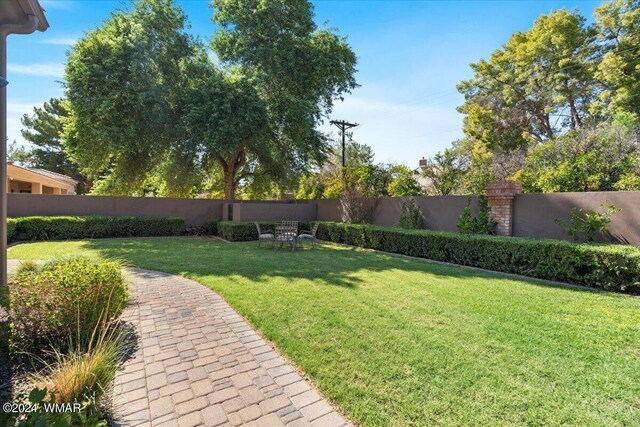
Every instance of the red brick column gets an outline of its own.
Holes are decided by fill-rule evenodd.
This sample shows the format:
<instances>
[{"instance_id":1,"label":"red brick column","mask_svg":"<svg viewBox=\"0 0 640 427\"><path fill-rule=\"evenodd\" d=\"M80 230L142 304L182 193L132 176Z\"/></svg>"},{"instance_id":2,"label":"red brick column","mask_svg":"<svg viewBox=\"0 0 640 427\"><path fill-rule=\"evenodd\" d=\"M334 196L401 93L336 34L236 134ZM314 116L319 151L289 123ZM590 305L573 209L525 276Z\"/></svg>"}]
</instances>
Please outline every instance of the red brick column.
<instances>
[{"instance_id":1,"label":"red brick column","mask_svg":"<svg viewBox=\"0 0 640 427\"><path fill-rule=\"evenodd\" d=\"M498 181L488 185L485 190L485 194L490 210L490 215L497 221L496 234L504 236L511 236L513 228L513 200L516 194L522 193L522 187L518 182L512 181Z\"/></svg>"}]
</instances>

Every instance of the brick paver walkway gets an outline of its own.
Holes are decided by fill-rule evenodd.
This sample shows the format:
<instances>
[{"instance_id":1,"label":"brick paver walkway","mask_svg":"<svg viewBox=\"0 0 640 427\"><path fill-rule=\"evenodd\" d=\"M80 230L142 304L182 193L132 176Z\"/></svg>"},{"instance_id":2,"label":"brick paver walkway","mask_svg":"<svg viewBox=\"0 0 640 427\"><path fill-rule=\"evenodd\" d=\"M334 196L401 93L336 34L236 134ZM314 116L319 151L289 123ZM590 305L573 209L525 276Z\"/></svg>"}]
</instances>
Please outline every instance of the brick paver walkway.
<instances>
[{"instance_id":1,"label":"brick paver walkway","mask_svg":"<svg viewBox=\"0 0 640 427\"><path fill-rule=\"evenodd\" d=\"M137 330L137 349L116 375L113 392L114 414L120 426L215 426L219 425L294 426L342 426L348 424L315 390L218 295L206 287L188 279L167 274L131 268L130 273L130 303L123 314L124 320L132 323Z\"/></svg>"}]
</instances>

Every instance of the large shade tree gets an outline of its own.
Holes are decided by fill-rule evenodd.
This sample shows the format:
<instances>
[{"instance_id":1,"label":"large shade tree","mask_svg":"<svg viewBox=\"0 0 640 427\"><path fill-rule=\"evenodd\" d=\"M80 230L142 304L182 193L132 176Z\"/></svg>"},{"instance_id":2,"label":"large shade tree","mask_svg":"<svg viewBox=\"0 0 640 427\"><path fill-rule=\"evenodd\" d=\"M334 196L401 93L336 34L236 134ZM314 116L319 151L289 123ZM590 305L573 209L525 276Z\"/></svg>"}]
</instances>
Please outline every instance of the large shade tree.
<instances>
[{"instance_id":1,"label":"large shade tree","mask_svg":"<svg viewBox=\"0 0 640 427\"><path fill-rule=\"evenodd\" d=\"M248 82L254 92L251 97L257 96L264 110L266 122L254 131L236 139L235 150L227 151L228 157L219 161L225 170L225 198L232 199L234 195L236 176L243 166L248 154L269 165L265 170L276 179L286 180L289 175L301 173L314 163L321 164L328 154L329 142L316 128L318 123L328 116L332 109L333 102L356 87L355 74L356 56L345 40L330 30L317 28L313 20L313 7L310 2L297 0L213 0L214 20L218 28L211 45L227 72L244 76L236 81ZM205 146L217 146L217 143L204 142ZM211 139L221 140L212 134Z\"/></svg>"},{"instance_id":2,"label":"large shade tree","mask_svg":"<svg viewBox=\"0 0 640 427\"><path fill-rule=\"evenodd\" d=\"M559 131L580 128L591 116L589 108L595 95L596 87L593 80L593 66L590 60L594 52L593 41L596 32L585 24L585 19L579 13L560 10L539 17L528 32L514 34L504 46L493 53L490 58L471 65L474 72L473 78L463 82L457 87L465 97L465 104L458 109L466 115L464 129L468 136L484 143L490 148L510 149L524 146L532 142L541 142L553 138Z\"/></svg>"},{"instance_id":3,"label":"large shade tree","mask_svg":"<svg viewBox=\"0 0 640 427\"><path fill-rule=\"evenodd\" d=\"M202 48L185 30L187 16L169 0L138 0L131 9L116 11L100 26L79 40L69 52L64 78L70 113L65 124L64 138L67 151L84 172L94 178L96 192L127 195L143 193L151 175L159 170L172 171L188 170L193 156L188 153L191 147L185 144L179 124L184 108L181 102L189 81L189 68L193 62L207 61ZM182 182L182 177L174 177L173 182Z\"/></svg>"}]
</instances>

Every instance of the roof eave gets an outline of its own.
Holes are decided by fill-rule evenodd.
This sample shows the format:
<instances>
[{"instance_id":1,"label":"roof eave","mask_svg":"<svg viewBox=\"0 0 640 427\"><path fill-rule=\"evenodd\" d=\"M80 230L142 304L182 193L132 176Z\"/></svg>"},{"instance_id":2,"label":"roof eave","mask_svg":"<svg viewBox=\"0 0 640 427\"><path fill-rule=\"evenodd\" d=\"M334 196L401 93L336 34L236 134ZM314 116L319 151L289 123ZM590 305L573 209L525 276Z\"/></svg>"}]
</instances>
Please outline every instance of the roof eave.
<instances>
[{"instance_id":1,"label":"roof eave","mask_svg":"<svg viewBox=\"0 0 640 427\"><path fill-rule=\"evenodd\" d=\"M43 32L49 28L49 24L46 18L44 13L45 11L40 4L38 0L18 0L26 16L27 15L32 15L36 16L37 20L37 30Z\"/></svg>"}]
</instances>

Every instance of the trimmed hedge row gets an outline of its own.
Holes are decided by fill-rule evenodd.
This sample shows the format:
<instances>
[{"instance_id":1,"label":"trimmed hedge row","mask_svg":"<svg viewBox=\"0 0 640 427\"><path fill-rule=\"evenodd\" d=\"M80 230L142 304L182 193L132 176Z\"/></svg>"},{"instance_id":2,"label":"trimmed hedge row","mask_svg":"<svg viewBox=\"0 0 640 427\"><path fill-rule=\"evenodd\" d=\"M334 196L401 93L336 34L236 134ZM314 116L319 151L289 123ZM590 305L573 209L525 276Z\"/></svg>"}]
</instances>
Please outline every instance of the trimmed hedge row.
<instances>
[{"instance_id":1,"label":"trimmed hedge row","mask_svg":"<svg viewBox=\"0 0 640 427\"><path fill-rule=\"evenodd\" d=\"M12 218L8 220L8 240L16 239L23 240L59 240L89 238L127 237L168 236L181 234L185 228L185 219L180 217L171 217L93 216L36 216L28 217Z\"/></svg>"},{"instance_id":2,"label":"trimmed hedge row","mask_svg":"<svg viewBox=\"0 0 640 427\"><path fill-rule=\"evenodd\" d=\"M16 233L16 220L11 218L7 219L7 241L10 242L12 241Z\"/></svg>"},{"instance_id":3,"label":"trimmed hedge row","mask_svg":"<svg viewBox=\"0 0 640 427\"><path fill-rule=\"evenodd\" d=\"M254 222L219 221L216 224L217 235L228 241L248 241L257 240L258 238L257 230ZM275 221L267 222L258 221L262 232L269 232L273 233ZM310 230L312 226L312 222L302 221L297 223L299 231L304 230ZM209 225L208 230L213 229Z\"/></svg>"},{"instance_id":4,"label":"trimmed hedge row","mask_svg":"<svg viewBox=\"0 0 640 427\"><path fill-rule=\"evenodd\" d=\"M640 249L630 246L612 245L576 244L564 241L539 240L509 237L471 235L423 230L405 230L394 228L336 223L321 223L318 233L318 239L388 252L504 272L610 290L632 293L640 293Z\"/></svg>"}]
</instances>

